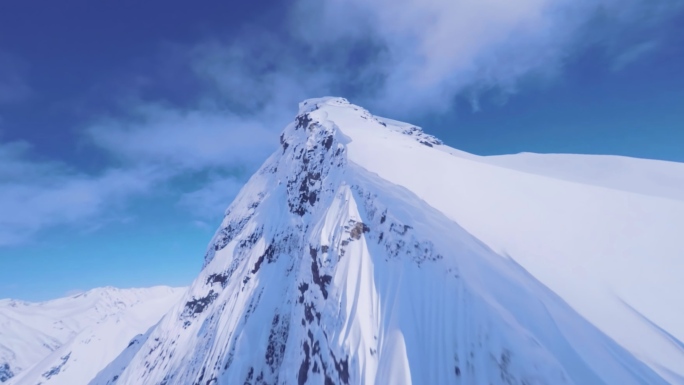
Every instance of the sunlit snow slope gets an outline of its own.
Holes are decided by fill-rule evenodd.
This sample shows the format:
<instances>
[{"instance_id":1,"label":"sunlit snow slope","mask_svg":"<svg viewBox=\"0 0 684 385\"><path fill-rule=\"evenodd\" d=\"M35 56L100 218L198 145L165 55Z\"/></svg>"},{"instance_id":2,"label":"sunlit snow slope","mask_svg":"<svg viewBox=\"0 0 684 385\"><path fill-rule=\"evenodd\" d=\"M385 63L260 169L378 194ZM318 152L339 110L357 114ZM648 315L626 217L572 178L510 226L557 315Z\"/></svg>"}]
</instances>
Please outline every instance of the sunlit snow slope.
<instances>
[{"instance_id":1,"label":"sunlit snow slope","mask_svg":"<svg viewBox=\"0 0 684 385\"><path fill-rule=\"evenodd\" d=\"M377 117L339 97L304 101L294 122L284 129L280 147L250 180L229 209L207 252L204 269L182 300L152 330L132 341L127 349L90 383L143 385L314 384L684 384L684 312L682 306L684 259L684 165L625 158L564 155L480 157L455 150L411 125Z\"/></svg>"},{"instance_id":2,"label":"sunlit snow slope","mask_svg":"<svg viewBox=\"0 0 684 385\"><path fill-rule=\"evenodd\" d=\"M180 297L184 290L166 287L157 287L146 289L118 289L109 287L96 289L70 297L39 303L30 303L13 300L0 300L0 371L4 366L6 375L0 379L11 385L59 384L70 385L86 384L124 349L134 336L145 332L163 316Z\"/></svg>"}]
</instances>

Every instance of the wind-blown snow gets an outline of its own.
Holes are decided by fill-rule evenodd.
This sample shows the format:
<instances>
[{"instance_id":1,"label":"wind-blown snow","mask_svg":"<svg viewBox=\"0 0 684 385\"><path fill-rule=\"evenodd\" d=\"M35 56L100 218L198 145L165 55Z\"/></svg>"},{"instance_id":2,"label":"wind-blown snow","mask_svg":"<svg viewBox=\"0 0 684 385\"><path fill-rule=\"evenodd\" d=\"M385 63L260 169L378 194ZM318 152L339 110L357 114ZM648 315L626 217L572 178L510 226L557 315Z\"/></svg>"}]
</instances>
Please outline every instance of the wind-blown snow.
<instances>
[{"instance_id":1,"label":"wind-blown snow","mask_svg":"<svg viewBox=\"0 0 684 385\"><path fill-rule=\"evenodd\" d=\"M62 384L67 385L86 384L122 351L135 335L143 333L158 321L180 297L184 290L166 287L155 287L147 289L131 289L99 288L70 297L39 303L30 303L11 300L0 300L0 368L5 366L12 375L2 379L9 385Z\"/></svg>"},{"instance_id":2,"label":"wind-blown snow","mask_svg":"<svg viewBox=\"0 0 684 385\"><path fill-rule=\"evenodd\" d=\"M285 128L277 150L250 180L229 208L206 253L204 268L182 300L152 329L131 341L128 348L89 384L153 385L290 384L684 384L684 314L681 303L684 244L679 241L684 224L682 165L625 158L601 158L567 155L539 156L480 157L452 149L413 125L377 117L339 97L304 101L294 122Z\"/></svg>"}]
</instances>

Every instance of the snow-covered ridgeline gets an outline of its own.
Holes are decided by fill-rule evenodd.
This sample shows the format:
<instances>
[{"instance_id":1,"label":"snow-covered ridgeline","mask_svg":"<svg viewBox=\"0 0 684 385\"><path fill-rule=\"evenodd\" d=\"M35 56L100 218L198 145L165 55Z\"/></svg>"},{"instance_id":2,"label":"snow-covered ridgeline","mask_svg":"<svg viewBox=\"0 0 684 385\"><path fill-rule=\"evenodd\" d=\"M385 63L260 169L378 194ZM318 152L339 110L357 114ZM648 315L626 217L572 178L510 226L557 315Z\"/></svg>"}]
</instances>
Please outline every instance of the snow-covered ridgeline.
<instances>
[{"instance_id":1,"label":"snow-covered ridgeline","mask_svg":"<svg viewBox=\"0 0 684 385\"><path fill-rule=\"evenodd\" d=\"M666 175L669 199L598 183L550 177L551 170L532 172L451 149L414 126L376 117L338 97L304 101L294 122L282 132L280 147L243 189L228 211L207 252L204 269L179 304L149 333L139 338L90 384L195 384L356 383L629 384L682 383L681 318L669 291L682 285L671 279L680 267L676 257L682 250L671 227L684 224L684 199L678 200L681 167ZM646 283L660 274L664 288L647 286L642 299L632 291L634 274L641 269ZM622 323L608 322L610 313L619 314ZM652 230L628 226L644 221ZM639 330L639 335L628 335L625 325Z\"/></svg>"}]
</instances>

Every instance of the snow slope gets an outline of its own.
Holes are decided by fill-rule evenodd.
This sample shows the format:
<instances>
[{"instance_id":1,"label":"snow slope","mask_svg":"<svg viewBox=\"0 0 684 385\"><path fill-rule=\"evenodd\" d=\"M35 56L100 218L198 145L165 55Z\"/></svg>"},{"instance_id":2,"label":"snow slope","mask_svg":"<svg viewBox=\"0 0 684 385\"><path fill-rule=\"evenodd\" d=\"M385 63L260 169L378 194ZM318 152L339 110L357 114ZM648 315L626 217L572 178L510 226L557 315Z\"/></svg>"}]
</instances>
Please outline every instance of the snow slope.
<instances>
[{"instance_id":1,"label":"snow slope","mask_svg":"<svg viewBox=\"0 0 684 385\"><path fill-rule=\"evenodd\" d=\"M121 384L412 384L684 384L684 314L681 303L684 245L678 240L684 226L682 165L624 158L617 160L622 174L614 180L582 171L601 167L613 176L605 159L571 155L553 156L558 162L522 158L530 156L480 157L450 148L411 125L375 116L339 97L304 101L294 122L284 129L280 147L251 179L231 205L206 254L204 269L180 302L154 328L132 341L127 349L92 381L90 385ZM630 169L640 170L630 182Z\"/></svg>"},{"instance_id":2,"label":"snow slope","mask_svg":"<svg viewBox=\"0 0 684 385\"><path fill-rule=\"evenodd\" d=\"M480 161L504 167L548 177L635 193L677 200L684 200L684 164L682 163L645 159L637 159L620 156L600 155L581 155L520 153L522 154L479 157Z\"/></svg>"},{"instance_id":3,"label":"snow slope","mask_svg":"<svg viewBox=\"0 0 684 385\"><path fill-rule=\"evenodd\" d=\"M122 351L136 334L143 333L159 320L180 297L184 289L157 287L146 289L118 289L109 287L96 289L70 297L39 303L30 303L11 300L0 300L0 367L5 367L8 375L2 380L9 384L85 384Z\"/></svg>"},{"instance_id":4,"label":"snow slope","mask_svg":"<svg viewBox=\"0 0 684 385\"><path fill-rule=\"evenodd\" d=\"M381 177L409 189L500 254L511 258L559 295L585 317L614 339L664 374L674 371L679 382L684 381L684 357L681 343L684 339L684 279L684 243L680 241L684 231L684 164L619 157L602 157L579 155L540 155L522 154L513 156L465 158L456 153L451 154L422 148L418 145L395 146L387 140L389 134L363 129L359 121L343 123L350 135L364 134L364 141L354 141L349 145L350 157ZM442 170L448 170L441 179L423 171L437 165ZM383 153L383 157L373 157L371 150Z\"/></svg>"}]
</instances>

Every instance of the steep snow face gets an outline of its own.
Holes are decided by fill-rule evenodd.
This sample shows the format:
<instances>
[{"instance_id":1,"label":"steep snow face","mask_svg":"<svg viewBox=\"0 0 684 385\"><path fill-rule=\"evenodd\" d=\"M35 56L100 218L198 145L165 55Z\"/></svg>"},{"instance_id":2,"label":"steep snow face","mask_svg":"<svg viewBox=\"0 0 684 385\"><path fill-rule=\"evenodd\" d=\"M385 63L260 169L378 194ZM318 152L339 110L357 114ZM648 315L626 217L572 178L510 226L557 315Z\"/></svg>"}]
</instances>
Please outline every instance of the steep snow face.
<instances>
[{"instance_id":1,"label":"steep snow face","mask_svg":"<svg viewBox=\"0 0 684 385\"><path fill-rule=\"evenodd\" d=\"M375 116L339 97L304 101L294 122L284 129L279 148L245 186L231 206L209 246L203 270L181 301L152 330L132 341L127 349L92 381L90 385L119 384L390 384L651 384L682 383L682 350L669 321L682 320L676 301L660 302L663 320L617 289L630 290L630 281L618 278L650 259L667 265L660 269L678 268L672 230L663 234L660 242L620 221L627 218L677 226L680 202L576 183L488 163L482 158L452 149L413 126ZM640 327L638 336L623 335L624 325L606 321L604 307L620 310L621 322ZM651 249L637 249L616 262L622 251L650 242ZM614 270L585 271L612 262ZM674 290L681 287L666 276L662 282ZM647 288L647 295L659 294L661 289ZM675 212L666 214L658 204L666 205ZM589 240L584 227L597 233ZM613 254L607 252L606 245L614 245ZM577 247L572 241L591 242Z\"/></svg>"},{"instance_id":2,"label":"steep snow face","mask_svg":"<svg viewBox=\"0 0 684 385\"><path fill-rule=\"evenodd\" d=\"M39 303L31 303L9 300L0 300L0 380L12 385L27 384L86 384L106 365L119 354L136 334L143 333L159 320L179 298L184 290L166 287L157 287L146 289L130 289L100 288L70 297Z\"/></svg>"},{"instance_id":3,"label":"steep snow face","mask_svg":"<svg viewBox=\"0 0 684 385\"><path fill-rule=\"evenodd\" d=\"M620 157L575 155L541 155L523 154L494 157L478 157L445 147L435 151L383 130L374 129L367 121L331 107L328 111L329 118L338 122L348 136L363 140L352 140L348 146L349 159L388 181L408 189L498 253L511 258L566 301L584 317L671 381L677 383L684 383L684 357L681 343L684 339L684 312L680 304L684 287L684 244L681 239L684 222L684 164Z\"/></svg>"}]
</instances>

